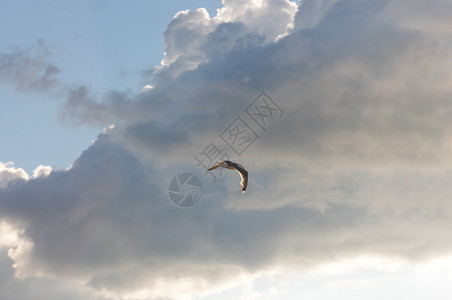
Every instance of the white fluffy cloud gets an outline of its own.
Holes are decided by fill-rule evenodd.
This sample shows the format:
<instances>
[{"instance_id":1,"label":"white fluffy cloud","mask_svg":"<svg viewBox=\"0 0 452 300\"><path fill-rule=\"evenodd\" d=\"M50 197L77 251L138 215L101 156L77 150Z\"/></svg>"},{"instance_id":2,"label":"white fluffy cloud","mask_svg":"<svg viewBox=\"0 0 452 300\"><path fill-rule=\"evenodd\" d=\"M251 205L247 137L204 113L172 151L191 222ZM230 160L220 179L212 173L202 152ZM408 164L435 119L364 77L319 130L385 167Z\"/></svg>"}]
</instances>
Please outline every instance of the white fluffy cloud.
<instances>
[{"instance_id":1,"label":"white fluffy cloud","mask_svg":"<svg viewBox=\"0 0 452 300\"><path fill-rule=\"evenodd\" d=\"M39 165L38 168L37 166L33 172L32 178L36 178L44 176L48 176L52 171L52 168L49 166Z\"/></svg>"},{"instance_id":2,"label":"white fluffy cloud","mask_svg":"<svg viewBox=\"0 0 452 300\"><path fill-rule=\"evenodd\" d=\"M3 163L0 162L0 188L2 188L6 187L8 183L14 180L19 179L27 180L29 177L27 173L21 168L16 168L14 167L14 163L11 162Z\"/></svg>"},{"instance_id":3,"label":"white fluffy cloud","mask_svg":"<svg viewBox=\"0 0 452 300\"><path fill-rule=\"evenodd\" d=\"M5 188L8 184L17 180L22 181L30 180L30 176L21 168L15 168L13 162L9 162L5 163L0 162L0 188ZM35 178L48 176L52 172L52 168L49 166L40 165L34 170L31 178Z\"/></svg>"},{"instance_id":4,"label":"white fluffy cloud","mask_svg":"<svg viewBox=\"0 0 452 300\"><path fill-rule=\"evenodd\" d=\"M268 0L248 1L223 0L223 8L217 10L217 15L210 18L207 11L203 8L192 11L182 11L176 14L165 31L165 56L162 62L162 66L175 77L184 71L195 69L201 63L206 63L217 56L229 52L234 49L247 47L256 43L263 44L272 42L280 36L284 35L293 25L294 16L298 5L287 0Z\"/></svg>"},{"instance_id":5,"label":"white fluffy cloud","mask_svg":"<svg viewBox=\"0 0 452 300\"><path fill-rule=\"evenodd\" d=\"M171 21L165 33L166 53L162 65L156 69L154 88L134 95L113 91L97 103L86 87L73 90L66 107L66 116L82 122L115 123L64 172L40 168L32 179L11 181L26 176L10 165L1 165L0 214L2 219L20 228L25 246L11 251L17 275L82 282L96 293L115 299L143 299L201 294L226 286L238 278L246 279L266 270L307 267L369 254L418 263L451 254L452 248L448 233L452 229L450 195L452 141L451 118L452 106L450 38L448 30L436 30L439 21L425 16L425 26L417 26L416 15L407 13L408 8L416 11L425 4L418 1L303 1L297 11L292 1L270 1L223 1L224 6L213 18L203 9L178 13ZM284 110L283 116L272 123L267 132L255 127L261 137L239 159L250 171L249 189L243 198L238 193L238 177L228 173L215 184L198 168L194 159L238 115L245 116L244 109L264 89ZM188 210L179 209L168 202L167 187L172 176L185 170L195 172L203 179L204 193L200 205ZM449 7L440 1L434 3L449 12Z\"/></svg>"}]
</instances>

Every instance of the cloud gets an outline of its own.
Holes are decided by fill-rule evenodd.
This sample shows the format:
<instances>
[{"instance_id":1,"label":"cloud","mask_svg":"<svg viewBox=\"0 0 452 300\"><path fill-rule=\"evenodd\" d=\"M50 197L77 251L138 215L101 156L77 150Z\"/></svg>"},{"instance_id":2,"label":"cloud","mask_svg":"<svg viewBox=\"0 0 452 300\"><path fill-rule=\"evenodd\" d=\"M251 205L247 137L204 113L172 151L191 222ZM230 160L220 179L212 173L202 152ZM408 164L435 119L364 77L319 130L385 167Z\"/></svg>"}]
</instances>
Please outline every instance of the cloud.
<instances>
[{"instance_id":1,"label":"cloud","mask_svg":"<svg viewBox=\"0 0 452 300\"><path fill-rule=\"evenodd\" d=\"M192 11L186 10L176 14L165 31L165 56L162 62L165 72L177 77L181 72L195 69L199 64L208 62L217 55L227 52L236 47L241 47L253 44L256 40L262 43L269 43L286 33L293 24L293 20L297 7L295 3L284 0L262 1L247 1L223 0L223 8L217 10L217 15L210 18L207 11L203 8Z\"/></svg>"},{"instance_id":2,"label":"cloud","mask_svg":"<svg viewBox=\"0 0 452 300\"><path fill-rule=\"evenodd\" d=\"M407 29L425 32L434 36L441 36L446 35L450 36L451 32L451 22L447 15L451 8L451 4L446 1L434 1L429 3L425 3L418 1L412 3L407 1L392 1L388 6L386 12L388 17L395 20L399 24Z\"/></svg>"},{"instance_id":3,"label":"cloud","mask_svg":"<svg viewBox=\"0 0 452 300\"><path fill-rule=\"evenodd\" d=\"M43 40L38 40L35 45L28 49L14 48L9 52L4 53L0 53L0 83L4 83L12 84L18 90L24 92L37 92L44 93L55 92L62 88L62 83L56 78L60 71L56 66L49 61L51 53Z\"/></svg>"},{"instance_id":4,"label":"cloud","mask_svg":"<svg viewBox=\"0 0 452 300\"><path fill-rule=\"evenodd\" d=\"M18 300L21 299L34 299L38 300L53 299L80 299L99 300L104 298L94 295L94 293L85 287L79 282L73 282L66 280L51 279L38 277L32 278L19 279L14 277L14 270L12 267L13 261L7 256L6 249L0 250L0 296L4 299Z\"/></svg>"},{"instance_id":5,"label":"cloud","mask_svg":"<svg viewBox=\"0 0 452 300\"><path fill-rule=\"evenodd\" d=\"M318 1L312 0L303 0L302 6L300 10L299 9L295 18L294 24L297 29L313 28L322 20L325 14L337 0L322 0Z\"/></svg>"},{"instance_id":6,"label":"cloud","mask_svg":"<svg viewBox=\"0 0 452 300\"><path fill-rule=\"evenodd\" d=\"M348 163L377 163L382 161L400 164L430 165L450 159L450 124L448 99L452 91L447 83L450 76L446 45L432 46L436 36L406 30L387 18L388 2L375 3L342 1L335 3L325 1L324 7L313 6L308 1L295 18L300 19L312 9L316 15L320 9L323 13L312 27L301 25L291 34L275 43L266 44L257 33L249 34L243 22L221 23L206 37L209 42L203 47L209 55L208 63L201 64L194 70L187 70L174 80L167 73L172 74L171 65L165 67L156 74L157 87L152 92L134 102L139 111L153 116L170 112L172 118L163 120L161 128L169 127L188 132L183 136L196 135L192 139L218 135L236 115L240 113L259 92L265 89L286 109L284 120L271 129L282 133L263 139L259 153L271 157L275 145L284 144L287 152L294 153L300 150L307 159L341 161ZM252 42L242 47L235 47L245 35ZM197 126L200 120L209 126ZM148 144L158 143L157 139Z\"/></svg>"},{"instance_id":7,"label":"cloud","mask_svg":"<svg viewBox=\"0 0 452 300\"><path fill-rule=\"evenodd\" d=\"M39 165L33 172L33 178L39 178L37 177L47 176L52 172L52 168L49 166Z\"/></svg>"},{"instance_id":8,"label":"cloud","mask_svg":"<svg viewBox=\"0 0 452 300\"><path fill-rule=\"evenodd\" d=\"M11 162L3 163L0 162L0 187L2 188L6 187L9 182L20 179L25 180L29 178L28 174L21 168L15 168L13 167L14 163Z\"/></svg>"},{"instance_id":9,"label":"cloud","mask_svg":"<svg viewBox=\"0 0 452 300\"><path fill-rule=\"evenodd\" d=\"M142 92L146 92L151 91L154 87L152 85L146 84L144 87L143 85Z\"/></svg>"},{"instance_id":10,"label":"cloud","mask_svg":"<svg viewBox=\"0 0 452 300\"><path fill-rule=\"evenodd\" d=\"M0 191L0 217L20 228L25 247L11 252L18 276L80 281L107 298L138 299L204 295L240 280L244 281L268 270L306 269L334 261L369 255L418 263L450 254L452 245L447 236L451 228L452 207L449 202L451 173L451 104L449 37L447 32L410 27L410 17L403 8L405 2L339 0L335 1L303 1L297 11L290 1L223 1L224 7L212 18L202 9L178 13L171 21L165 33L166 54L161 66L155 70L153 89L135 94L112 91L99 98L87 87L74 88L65 107L67 116L79 122L117 124L107 130L77 159L69 170L44 172L47 176L29 176L9 165L3 165L3 187ZM234 160L240 160L250 171L249 189L242 199L236 174L224 173L215 184L193 160L212 140L221 142L219 135L237 116L241 116L260 136L240 158L224 145ZM203 178L204 190L202 200L196 207L186 210L175 207L168 201L167 186L172 177L187 169ZM285 113L263 131L245 114L245 109L264 89ZM268 18L280 21L270 29Z\"/></svg>"},{"instance_id":11,"label":"cloud","mask_svg":"<svg viewBox=\"0 0 452 300\"><path fill-rule=\"evenodd\" d=\"M15 168L13 162L9 162L5 163L0 162L0 188L4 188L10 183L16 181L26 181L30 179L30 176L21 168ZM31 178L35 178L48 176L52 172L52 168L49 166L40 165L34 170Z\"/></svg>"}]
</instances>

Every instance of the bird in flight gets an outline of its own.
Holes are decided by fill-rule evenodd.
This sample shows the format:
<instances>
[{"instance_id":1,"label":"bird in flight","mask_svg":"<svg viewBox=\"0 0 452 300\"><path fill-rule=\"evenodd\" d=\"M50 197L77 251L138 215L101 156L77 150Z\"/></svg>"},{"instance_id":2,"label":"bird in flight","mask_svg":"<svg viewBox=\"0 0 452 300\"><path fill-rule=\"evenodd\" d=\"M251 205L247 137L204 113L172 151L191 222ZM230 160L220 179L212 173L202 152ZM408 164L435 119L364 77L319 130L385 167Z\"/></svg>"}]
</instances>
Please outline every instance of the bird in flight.
<instances>
[{"instance_id":1,"label":"bird in flight","mask_svg":"<svg viewBox=\"0 0 452 300\"><path fill-rule=\"evenodd\" d=\"M248 173L242 165L227 160L223 161L222 161L215 165L209 168L207 171L210 171L215 169L219 167L238 171L241 177L241 182L240 182L242 193L245 193L246 187L247 189L248 177Z\"/></svg>"}]
</instances>

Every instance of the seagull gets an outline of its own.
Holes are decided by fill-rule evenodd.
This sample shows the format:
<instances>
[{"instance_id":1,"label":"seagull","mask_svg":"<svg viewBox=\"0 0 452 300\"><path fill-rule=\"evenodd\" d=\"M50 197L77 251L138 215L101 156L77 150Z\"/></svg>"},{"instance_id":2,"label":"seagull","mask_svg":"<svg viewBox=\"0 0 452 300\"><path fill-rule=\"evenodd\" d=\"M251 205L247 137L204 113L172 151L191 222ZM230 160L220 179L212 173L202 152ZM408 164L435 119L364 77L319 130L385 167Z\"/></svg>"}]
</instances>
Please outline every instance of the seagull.
<instances>
[{"instance_id":1,"label":"seagull","mask_svg":"<svg viewBox=\"0 0 452 300\"><path fill-rule=\"evenodd\" d=\"M222 161L215 165L209 168L207 171L210 171L220 167L224 168L238 171L241 177L241 182L240 182L242 193L245 193L245 191L247 187L248 177L248 173L242 165L227 160L223 161Z\"/></svg>"}]
</instances>

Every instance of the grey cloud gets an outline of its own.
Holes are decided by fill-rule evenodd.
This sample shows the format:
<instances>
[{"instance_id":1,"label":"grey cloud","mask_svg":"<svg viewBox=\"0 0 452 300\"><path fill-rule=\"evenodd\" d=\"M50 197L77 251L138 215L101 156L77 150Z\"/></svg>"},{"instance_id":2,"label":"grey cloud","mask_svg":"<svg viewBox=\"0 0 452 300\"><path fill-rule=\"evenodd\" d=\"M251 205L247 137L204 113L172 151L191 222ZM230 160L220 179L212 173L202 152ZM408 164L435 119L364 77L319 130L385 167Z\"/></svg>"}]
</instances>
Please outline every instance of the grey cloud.
<instances>
[{"instance_id":1,"label":"grey cloud","mask_svg":"<svg viewBox=\"0 0 452 300\"><path fill-rule=\"evenodd\" d=\"M386 16L398 23L402 26L409 29L427 33L433 35L439 36L440 35L449 35L452 33L450 29L451 27L451 22L448 13L451 8L451 3L445 1L419 2L411 3L410 1L391 1L386 10Z\"/></svg>"},{"instance_id":2,"label":"grey cloud","mask_svg":"<svg viewBox=\"0 0 452 300\"><path fill-rule=\"evenodd\" d=\"M325 14L337 0L304 0L301 7L297 12L294 22L294 27L297 29L302 29L315 27L323 18Z\"/></svg>"},{"instance_id":3,"label":"grey cloud","mask_svg":"<svg viewBox=\"0 0 452 300\"><path fill-rule=\"evenodd\" d=\"M291 1L266 1L262 6L226 0L225 7L217 17L210 18L204 9L180 12L172 19L165 32L165 55L162 66L158 67L154 72L155 89L147 93L140 93L133 96L131 102L126 105L111 102L108 95L100 102L80 94L84 89L73 89L63 109L64 118L77 122L98 123L110 118L119 121L126 119L129 123L140 117L140 122L147 121L142 119L144 113L158 119L158 114L169 110L178 114L184 109L188 109L189 113L195 110L211 110L218 102L213 91L220 95L229 93L231 101L235 101L238 93L242 102L256 95L248 91L249 70L240 70L258 67L264 71L269 70L256 54L266 44L271 44L276 36L284 34L286 28L293 20L296 8ZM270 25L269 19L278 19L277 26ZM234 92L238 83L241 83L241 91ZM212 97L211 102L206 104L207 97ZM252 67L247 63L248 59L253 61ZM243 5L247 7L246 12L242 11ZM197 91L193 90L193 85L197 85ZM260 93L261 87L255 89ZM193 92L198 93L195 99ZM244 61L238 61L235 56ZM178 119L177 115L172 119ZM255 10L256 14L251 13Z\"/></svg>"},{"instance_id":4,"label":"grey cloud","mask_svg":"<svg viewBox=\"0 0 452 300\"><path fill-rule=\"evenodd\" d=\"M313 175L282 167L278 173L293 172L286 185L281 181L263 194L252 188L244 199L235 199L232 190L225 193L221 183L207 184L201 205L189 210L179 209L170 204L165 191L170 173L164 168L144 164L129 151L111 141L108 135L101 135L94 145L85 151L68 171L53 172L48 176L10 185L0 191L0 203L2 218L24 225L23 238L29 239L34 245L28 261L21 262L22 256L15 257L21 271L30 276L43 273L46 277L73 280L90 278L87 284L97 290L105 289L119 296L131 291L146 288L158 290L160 280L197 280L213 285L232 279L238 274L258 272L275 264L287 267L294 264L305 267L327 262L333 257L349 257L359 253L386 255L418 260L449 251L452 245L447 240L447 230L437 232L436 227L448 228L452 225L447 221L452 209L435 190L450 178L450 174L421 174L399 173L392 176L353 171L326 173L322 170ZM261 176L253 175L258 182L267 176L270 180L274 180L269 170ZM295 198L292 202L274 206L280 199ZM430 184L430 188L424 189L425 184ZM308 180L320 179L314 183Z\"/></svg>"},{"instance_id":5,"label":"grey cloud","mask_svg":"<svg viewBox=\"0 0 452 300\"><path fill-rule=\"evenodd\" d=\"M452 152L450 72L447 47L428 31L412 31L387 17L391 1L322 1L319 7L308 1L300 8L292 33L269 44L259 32L249 32L249 23L234 20L212 27L193 44L201 45L207 60L178 55L176 44L168 57L181 59L184 71L175 77L170 64L155 74L155 89L135 95L111 94L96 102L86 89L75 90L68 104L78 112L75 117L88 122L116 120L119 125L86 150L68 171L52 172L49 176L11 184L0 190L0 214L7 220L22 220L25 237L34 243L30 262L23 262L32 276L38 273L66 278L89 278L87 285L99 290L104 288L120 296L145 287L163 291L151 297L177 296L177 292L158 287L158 282L188 279L209 286L218 285L240 274L249 274L273 267L306 267L356 255L374 254L410 260L416 262L451 253L452 246L448 238L452 208L449 203L451 173L448 166ZM239 179L228 174L212 184L202 170L196 168L193 157L225 128L264 89L284 110L284 115L273 123L240 159L250 171L249 189L243 198L234 194ZM177 209L169 203L166 193L168 181L183 169L193 170L202 178L205 189L201 204L190 210ZM172 21L182 29L187 21L193 30L205 30L195 24L207 22L201 10ZM185 69L192 61L197 67ZM304 20L312 12L312 19Z\"/></svg>"},{"instance_id":6,"label":"grey cloud","mask_svg":"<svg viewBox=\"0 0 452 300\"><path fill-rule=\"evenodd\" d=\"M8 83L13 85L18 90L25 92L58 92L63 86L56 76L61 72L56 66L49 61L50 51L42 40L38 40L36 44L29 49L14 48L9 52L0 54L0 83Z\"/></svg>"},{"instance_id":7,"label":"grey cloud","mask_svg":"<svg viewBox=\"0 0 452 300\"><path fill-rule=\"evenodd\" d=\"M136 124L148 124L151 134L142 134L129 141L142 147L159 145L171 153L175 150L189 158L195 155L224 129L262 90L266 90L287 111L281 120L272 125L268 134L257 143L258 151L251 148L247 159L251 160L255 157L272 159L275 151L284 153L281 159L306 164L328 161L336 167L357 167L361 165L372 168L391 167L433 168L450 160L450 97L452 93L446 82L450 78L445 45L434 43L436 36L404 29L387 16L391 2L324 1L319 7L306 0L296 18L303 18L303 14L322 13L313 24L296 27L291 34L274 43L264 44L260 35L247 33L246 24L239 22L222 23L205 36L200 36L205 53L209 53L209 62L200 64L195 70L187 70L174 79L170 70L164 68L155 75L155 90L134 97L127 107L135 112L125 114L125 105L105 105L105 111L113 110L116 120L126 120L124 132L133 132ZM249 36L252 42L238 48L239 40ZM220 46L224 39L228 47Z\"/></svg>"},{"instance_id":8,"label":"grey cloud","mask_svg":"<svg viewBox=\"0 0 452 300\"><path fill-rule=\"evenodd\" d=\"M104 96L102 101L97 101L96 97L88 86L79 86L74 88L68 89L68 94L66 100L60 109L62 120L76 124L89 123L95 125L103 125L105 126L112 123L119 111L121 111L123 115L127 115L128 107L130 102L129 97L126 92L112 91ZM114 106L115 110L110 109Z\"/></svg>"},{"instance_id":9,"label":"grey cloud","mask_svg":"<svg viewBox=\"0 0 452 300\"><path fill-rule=\"evenodd\" d=\"M436 159L438 163L447 157L450 119L446 117L451 109L446 99L452 94L450 90L440 83L449 76L442 63L446 57L438 54L443 52L441 45L431 56L424 47L432 37L398 29L392 22L386 22L382 16L385 12L385 3L371 4L365 2L341 1L330 7L325 16L316 27L295 31L290 35L273 45L232 54L220 62L200 67L195 71L212 73L223 66L233 69L237 77L233 78L237 84L241 76L247 75L250 79L247 89L266 90L286 109L287 115L270 130L280 133L262 139L261 151L273 151L283 144L293 153L298 151L304 156L313 158L317 156L322 160L330 156L332 160L343 159L364 163L386 161L406 163L414 160L429 163ZM433 86L437 86L441 91L436 101L432 101ZM436 73L444 77L439 81L435 81ZM219 105L213 101L212 105Z\"/></svg>"},{"instance_id":10,"label":"grey cloud","mask_svg":"<svg viewBox=\"0 0 452 300\"><path fill-rule=\"evenodd\" d=\"M156 151L160 152L165 151L174 147L179 147L183 144L188 143L188 135L187 131L183 131L182 129L178 129L169 127L165 128L161 128L153 122L149 122L147 123L141 123L130 126L127 127L125 133L125 139L137 144L142 144L145 148L158 150Z\"/></svg>"},{"instance_id":11,"label":"grey cloud","mask_svg":"<svg viewBox=\"0 0 452 300\"><path fill-rule=\"evenodd\" d=\"M229 22L227 23L223 23L217 26L215 30L208 34L206 41L203 47L207 53L210 62L218 60L229 53L233 50L239 51L253 46L257 47L265 45L265 40L264 36L254 33L244 33L248 31L244 23L234 22Z\"/></svg>"}]
</instances>

